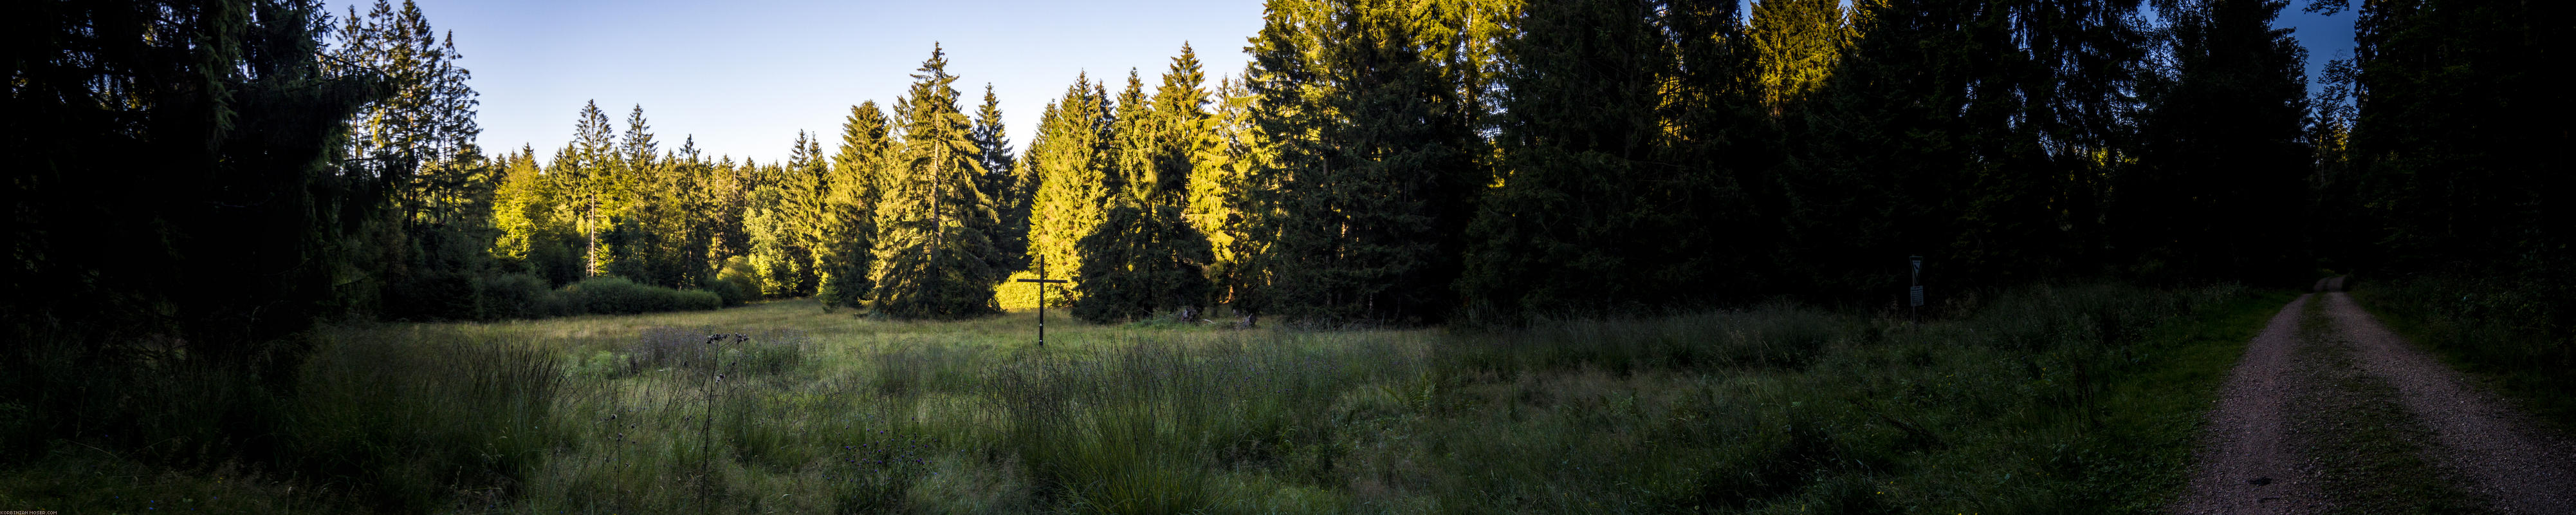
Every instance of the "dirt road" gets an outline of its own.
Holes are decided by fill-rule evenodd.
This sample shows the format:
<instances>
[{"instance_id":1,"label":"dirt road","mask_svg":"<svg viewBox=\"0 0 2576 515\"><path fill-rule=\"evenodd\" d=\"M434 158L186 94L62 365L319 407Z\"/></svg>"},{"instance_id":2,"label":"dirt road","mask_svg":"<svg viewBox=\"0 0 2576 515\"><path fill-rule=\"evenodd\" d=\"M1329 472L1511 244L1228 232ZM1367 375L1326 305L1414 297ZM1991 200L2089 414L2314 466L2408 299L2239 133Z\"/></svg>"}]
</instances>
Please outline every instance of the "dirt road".
<instances>
[{"instance_id":1,"label":"dirt road","mask_svg":"<svg viewBox=\"0 0 2576 515\"><path fill-rule=\"evenodd\" d=\"M2336 455L2353 447L2332 441L2362 425L2401 427L2431 436L2412 442L2373 442L2407 447L2398 458L2431 464L2433 471L2412 476L2446 484L2432 490L2463 492L2461 502L2475 510L2503 513L2576 514L2576 449L2503 401L2473 386L2466 378L2387 329L2343 292L2341 278L2318 282L2319 293L2303 296L2284 307L2252 342L2226 382L2209 418L2186 493L2169 511L2192 514L2295 514L2403 508L2403 503L2440 501L2359 497L2384 478L2349 471L2372 469L2349 464L2384 457ZM2317 411L2388 402L2403 407L2399 420L2355 419ZM2325 478L2325 463L2346 472ZM2372 387L2353 388L2354 380ZM2301 403L2324 398L2334 402Z\"/></svg>"}]
</instances>

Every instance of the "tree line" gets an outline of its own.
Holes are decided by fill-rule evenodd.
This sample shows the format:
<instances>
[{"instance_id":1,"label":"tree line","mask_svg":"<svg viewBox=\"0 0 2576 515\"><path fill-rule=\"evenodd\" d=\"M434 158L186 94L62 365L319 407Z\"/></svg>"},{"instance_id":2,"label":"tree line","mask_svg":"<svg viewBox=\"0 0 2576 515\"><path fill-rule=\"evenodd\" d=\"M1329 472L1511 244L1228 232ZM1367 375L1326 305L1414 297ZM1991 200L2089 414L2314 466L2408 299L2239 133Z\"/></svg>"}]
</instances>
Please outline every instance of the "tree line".
<instances>
[{"instance_id":1,"label":"tree line","mask_svg":"<svg viewBox=\"0 0 2576 515\"><path fill-rule=\"evenodd\" d=\"M1160 77L1079 78L1045 108L1026 152L1015 152L990 91L970 114L936 48L890 113L871 101L851 108L838 141L801 134L782 163L659 150L638 105L618 135L595 104L582 109L574 141L545 160L526 147L451 181L460 205L487 206L482 271L532 274L558 286L605 274L661 286L724 291L730 299L808 296L899 317L966 317L997 311L1013 277L1072 277L1045 297L1091 321L1273 316L1313 323L1513 322L1543 316L1748 302L1777 296L1870 304L1895 302L1908 273L1906 256L1925 256L1940 287L1962 289L2103 274L2159 281L2291 281L2324 266L2410 270L2441 266L2464 243L2524 242L2523 255L2549 248L2532 222L2558 213L2541 199L2487 202L2449 195L2513 195L2542 176L2415 174L2407 150L2357 154L2352 146L2395 145L2415 122L2363 122L2412 92L2361 71L2397 67L2410 33L2510 22L2511 9L2364 5L2362 54L2332 66L2324 98L2309 98L2305 51L2275 22L2287 1L2140 0L1955 2L1789 0L1735 1L1270 1L1246 70L1212 81L1187 44ZM2508 146L2442 164L2484 163L2534 146ZM407 286L400 291L470 291L469 281L454 273L443 290ZM2461 50L2541 48L2506 38ZM2484 142L2548 136L2550 130L2506 131ZM2464 226L2531 232L2462 234Z\"/></svg>"},{"instance_id":2,"label":"tree line","mask_svg":"<svg viewBox=\"0 0 2576 515\"><path fill-rule=\"evenodd\" d=\"M2324 96L2307 96L2303 50L2272 22L2288 4L2278 0L1913 1L1725 0L1282 0L1269 2L1246 69L1212 79L1187 45L1158 76L1078 77L1044 111L1024 151L1014 147L991 89L971 107L936 47L902 98L852 106L838 138L803 133L780 162L705 156L689 139L669 150L635 105L619 128L595 102L578 111L573 142L546 155L528 146L492 157L473 144L475 96L455 48L412 4L380 2L335 23L308 2L256 2L138 11L78 2L28 10L29 34L53 34L18 64L16 144L48 164L18 183L20 284L89 293L17 304L26 313L112 304L140 319L209 317L262 324L357 313L392 318L491 318L493 298L526 285L563 288L597 276L722 294L727 300L806 296L897 317L961 318L997 312L1013 277L1071 277L1046 297L1092 321L1266 316L1320 324L1484 321L1793 298L1870 305L1895 302L1916 254L1940 287L1961 289L2102 274L2150 280L2293 280L2321 267L2408 270L2485 267L2544 281L2567 276L2565 209L2544 151L2567 134L2524 113L2564 113L2531 67L2559 53L2551 8L2420 1L2363 4L2359 52L2329 68ZM301 178L229 187L106 179L205 167L141 164L188 154L239 168L221 144L139 160L82 160L75 151L166 144L178 112L196 112L198 140L222 127L299 116L340 120L311 139ZM246 62L230 72L155 56L153 36L223 11L306 13L302 27L268 34L301 55L263 48L215 55ZM227 289L301 300L251 315L188 300L200 265L248 272ZM213 202L219 214L276 209L303 222L205 225L226 217L172 215L191 198L223 191L298 192ZM198 98L208 80L341 90L277 95L280 106L210 108L266 97ZM271 242L245 254L190 249L209 241ZM164 234L76 246L69 234ZM262 82L246 75L274 71L316 78ZM134 174L74 173L130 165ZM123 32L51 27L134 26Z\"/></svg>"}]
</instances>

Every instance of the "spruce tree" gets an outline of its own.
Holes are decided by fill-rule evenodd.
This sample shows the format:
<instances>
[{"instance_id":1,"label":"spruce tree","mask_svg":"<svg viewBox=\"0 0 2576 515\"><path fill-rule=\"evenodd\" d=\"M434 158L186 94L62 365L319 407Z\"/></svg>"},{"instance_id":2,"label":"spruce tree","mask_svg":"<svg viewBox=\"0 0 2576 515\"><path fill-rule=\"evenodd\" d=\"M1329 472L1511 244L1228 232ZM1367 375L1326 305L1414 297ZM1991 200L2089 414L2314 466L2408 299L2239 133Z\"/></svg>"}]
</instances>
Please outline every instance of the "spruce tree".
<instances>
[{"instance_id":1,"label":"spruce tree","mask_svg":"<svg viewBox=\"0 0 2576 515\"><path fill-rule=\"evenodd\" d=\"M1030 217L1033 198L1038 185L1031 174L1021 170L1003 123L998 99L989 83L976 114L971 135L979 150L979 161L986 171L978 180L978 187L992 203L997 216L995 228L989 231L1004 260L1002 270L1020 270L1029 267Z\"/></svg>"},{"instance_id":2,"label":"spruce tree","mask_svg":"<svg viewBox=\"0 0 2576 515\"><path fill-rule=\"evenodd\" d=\"M618 196L611 130L607 119L594 100L586 104L579 114L574 140L552 161L556 169L547 175L556 182L556 189L564 194L567 207L572 211L575 229L583 236L583 276L588 277L603 274L605 261L600 248L600 232L606 221L605 205Z\"/></svg>"},{"instance_id":3,"label":"spruce tree","mask_svg":"<svg viewBox=\"0 0 2576 515\"><path fill-rule=\"evenodd\" d=\"M1265 190L1262 237L1271 238L1263 262L1269 308L1295 318L1320 321L1411 322L1439 320L1456 301L1450 288L1458 273L1465 226L1477 196L1492 178L1478 158L1487 151L1475 132L1475 98L1463 84L1472 75L1451 50L1462 44L1455 33L1423 28L1443 26L1366 1L1334 1L1272 8L1253 47L1252 90L1263 98L1253 118L1276 139L1277 166L1263 169L1255 187ZM1432 18L1445 21L1462 12L1437 10Z\"/></svg>"},{"instance_id":4,"label":"spruce tree","mask_svg":"<svg viewBox=\"0 0 2576 515\"><path fill-rule=\"evenodd\" d=\"M2166 6L2160 16L2170 24L2164 35L2170 61L2164 73L2148 76L2139 87L2147 109L2139 122L2139 164L2125 170L2111 200L2115 250L2143 261L2139 265L2166 276L2264 281L2299 275L2295 225L2245 222L2296 218L2298 203L2287 201L2304 195L2310 150L2303 140L2307 115L2304 50L2285 30L2271 27L2284 3L2277 0L2212 0Z\"/></svg>"},{"instance_id":5,"label":"spruce tree","mask_svg":"<svg viewBox=\"0 0 2576 515\"><path fill-rule=\"evenodd\" d=\"M1212 283L1208 307L1235 303L1233 294L1244 279L1238 275L1244 261L1258 250L1247 247L1253 241L1242 236L1250 226L1245 209L1247 176L1256 168L1267 166L1268 160L1250 119L1250 111L1256 99L1235 78L1225 78L1213 93L1215 98L1209 126L1199 147L1198 167L1190 175L1184 219L1209 240L1212 258L1206 274Z\"/></svg>"},{"instance_id":6,"label":"spruce tree","mask_svg":"<svg viewBox=\"0 0 2576 515\"><path fill-rule=\"evenodd\" d=\"M994 296L995 285L1006 276L999 266L1005 262L984 229L996 225L991 202L976 188L976 178L983 173L980 152L971 136L972 124L959 106L954 76L947 75L945 52L935 46L933 54L912 77L916 80L895 109L897 123L904 128L887 189L887 200L878 210L879 237L876 249L877 313L902 318L961 318L997 312Z\"/></svg>"},{"instance_id":7,"label":"spruce tree","mask_svg":"<svg viewBox=\"0 0 2576 515\"><path fill-rule=\"evenodd\" d=\"M857 306L873 289L871 278L877 232L876 211L884 196L883 185L889 154L897 143L890 133L891 128L882 110L872 100L852 108L844 124L841 142L833 159L828 185L830 190L824 218L821 245L817 250L822 279L818 294L826 306Z\"/></svg>"},{"instance_id":8,"label":"spruce tree","mask_svg":"<svg viewBox=\"0 0 2576 515\"><path fill-rule=\"evenodd\" d=\"M1050 103L1042 114L1037 133L1022 161L1038 184L1031 201L1029 258L1033 270L1043 265L1053 277L1063 277L1080 268L1083 260L1076 247L1079 239L1091 233L1101 223L1109 178L1104 173L1110 105L1101 86L1088 80L1087 74L1079 76L1061 99ZM1045 297L1060 306L1069 306L1076 297L1074 288L1059 284L1045 284Z\"/></svg>"},{"instance_id":9,"label":"spruce tree","mask_svg":"<svg viewBox=\"0 0 2576 515\"><path fill-rule=\"evenodd\" d=\"M1657 277L1660 246L1674 237L1659 219L1676 215L1654 202L1657 189L1670 188L1676 171L1664 163L1664 87L1675 66L1652 6L1632 0L1591 0L1533 4L1523 18L1520 36L1504 48L1508 66L1499 146L1505 157L1503 185L1490 193L1471 230L1474 242L1461 283L1468 305L1482 313L1509 316L1607 308L1626 303L1670 301L1650 294L1675 277Z\"/></svg>"},{"instance_id":10,"label":"spruce tree","mask_svg":"<svg viewBox=\"0 0 2576 515\"><path fill-rule=\"evenodd\" d=\"M802 245L796 220L798 216L790 204L791 189L784 184L794 181L788 169L775 162L755 166L747 164L753 171L754 188L747 201L744 222L748 253L747 260L760 280L762 293L766 297L790 297L811 294L815 271L811 269L810 255Z\"/></svg>"},{"instance_id":11,"label":"spruce tree","mask_svg":"<svg viewBox=\"0 0 2576 515\"><path fill-rule=\"evenodd\" d=\"M1764 104L1776 115L1787 109L1789 104L1803 100L1823 84L1825 78L1832 74L1850 41L1841 0L1762 0L1753 5L1749 34L1758 54Z\"/></svg>"},{"instance_id":12,"label":"spruce tree","mask_svg":"<svg viewBox=\"0 0 2576 515\"><path fill-rule=\"evenodd\" d=\"M1118 184L1109 197L1103 223L1077 243L1084 258L1076 279L1080 296L1074 307L1076 316L1099 322L1133 320L1175 310L1184 321L1195 318L1210 288L1203 268L1213 260L1206 238L1182 217L1188 206L1189 177L1198 168L1210 121L1203 75L1193 51L1185 45L1150 101L1143 97L1141 82L1131 74L1130 88L1122 95L1116 147Z\"/></svg>"}]
</instances>

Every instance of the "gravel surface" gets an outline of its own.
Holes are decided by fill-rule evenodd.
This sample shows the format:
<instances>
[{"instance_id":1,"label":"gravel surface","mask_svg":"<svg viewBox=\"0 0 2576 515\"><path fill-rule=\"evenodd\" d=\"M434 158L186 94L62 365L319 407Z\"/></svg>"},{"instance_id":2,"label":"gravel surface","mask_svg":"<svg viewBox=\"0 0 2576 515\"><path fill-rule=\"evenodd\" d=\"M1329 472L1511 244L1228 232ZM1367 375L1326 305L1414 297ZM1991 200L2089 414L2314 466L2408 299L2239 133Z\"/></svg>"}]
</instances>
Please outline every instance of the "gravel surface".
<instances>
[{"instance_id":1,"label":"gravel surface","mask_svg":"<svg viewBox=\"0 0 2576 515\"><path fill-rule=\"evenodd\" d=\"M2434 434L2431 442L2422 442L2429 458L2492 509L2505 513L2576 514L2576 444L2548 430L2501 399L2472 387L2464 376L2394 334L2344 294L2342 277L2318 281L2316 295L2304 295L2283 308L2251 343L2225 383L2208 420L2185 495L2169 511L2190 514L2303 514L2328 512L2335 503L2320 490L2313 460L2299 456L2290 410L2304 408L2288 402L2309 388L2301 367L2327 366L2299 361L2301 313L2309 302L2321 302L2332 325L2324 334L2349 348L2352 367L2390 385L2397 392L2395 402Z\"/></svg>"},{"instance_id":2,"label":"gravel surface","mask_svg":"<svg viewBox=\"0 0 2576 515\"><path fill-rule=\"evenodd\" d=\"M2225 382L2194 459L2196 464L2185 497L2172 508L2178 514L2300 514L2324 512L2327 503L2307 462L2297 457L2290 439L2288 401L2298 389L2293 358L2301 340L2298 334L2301 312L2313 296L2304 295L2285 306L2249 344L2245 354Z\"/></svg>"},{"instance_id":3,"label":"gravel surface","mask_svg":"<svg viewBox=\"0 0 2576 515\"><path fill-rule=\"evenodd\" d=\"M2456 471L2471 484L2459 485L2484 497L2491 506L2506 513L2576 514L2576 452L2564 438L2552 434L2503 401L2471 387L2462 376L2388 330L2342 292L2326 293L2327 311L2339 336L2352 343L2357 351L2353 358L2359 368L2398 389L2398 402L2435 433L2434 454L2445 468Z\"/></svg>"}]
</instances>

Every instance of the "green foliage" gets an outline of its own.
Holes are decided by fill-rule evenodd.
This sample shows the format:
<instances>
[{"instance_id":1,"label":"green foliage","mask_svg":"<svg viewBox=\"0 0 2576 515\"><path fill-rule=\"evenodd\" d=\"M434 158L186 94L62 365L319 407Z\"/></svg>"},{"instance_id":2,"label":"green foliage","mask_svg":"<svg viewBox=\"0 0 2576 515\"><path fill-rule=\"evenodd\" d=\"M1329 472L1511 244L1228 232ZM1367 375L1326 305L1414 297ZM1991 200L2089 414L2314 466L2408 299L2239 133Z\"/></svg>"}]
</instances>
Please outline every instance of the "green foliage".
<instances>
[{"instance_id":1,"label":"green foliage","mask_svg":"<svg viewBox=\"0 0 2576 515\"><path fill-rule=\"evenodd\" d=\"M1033 262L1030 269L1051 268L1059 278L1083 266L1082 256L1076 247L1079 239L1094 232L1105 216L1104 204L1110 193L1106 164L1111 106L1102 86L1089 81L1086 74L1078 77L1061 99L1051 102L1040 118L1038 131L1020 167L1038 179L1038 187L1032 199L1028 257ZM1058 305L1068 305L1076 299L1074 287L1047 284L1045 296Z\"/></svg>"},{"instance_id":2,"label":"green foliage","mask_svg":"<svg viewBox=\"0 0 2576 515\"><path fill-rule=\"evenodd\" d=\"M761 287L758 272L745 256L734 256L726 259L717 273L715 280L708 289L721 297L725 306L739 305L761 298Z\"/></svg>"},{"instance_id":3,"label":"green foliage","mask_svg":"<svg viewBox=\"0 0 2576 515\"><path fill-rule=\"evenodd\" d=\"M2107 203L2111 247L2137 259L2141 274L2171 277L2223 277L2244 281L2277 281L2294 285L2313 261L2303 254L2301 226L2284 223L2245 223L2250 220L2299 220L2304 206L2284 199L2302 198L2311 155L2305 125L2309 109L2303 72L2308 55L2285 30L2271 28L2284 1L2213 1L2177 4L2160 12L2170 23L2164 35L2171 61L2165 73L2146 75L2139 85L2147 110L2139 122L2135 164L2121 169Z\"/></svg>"},{"instance_id":4,"label":"green foliage","mask_svg":"<svg viewBox=\"0 0 2576 515\"><path fill-rule=\"evenodd\" d=\"M2393 277L2362 282L2351 294L2404 336L2439 353L2448 363L2493 379L2490 385L2561 429L2576 428L2576 324L2572 326L2567 285L2508 280L2454 273Z\"/></svg>"},{"instance_id":5,"label":"green foliage","mask_svg":"<svg viewBox=\"0 0 2576 515\"><path fill-rule=\"evenodd\" d=\"M1754 3L1747 33L1757 53L1763 104L1776 115L1805 100L1834 72L1852 37L1842 3L1837 0L1765 0Z\"/></svg>"},{"instance_id":6,"label":"green foliage","mask_svg":"<svg viewBox=\"0 0 2576 515\"><path fill-rule=\"evenodd\" d=\"M854 107L845 122L841 142L826 183L829 193L816 229L817 266L820 283L818 295L827 307L856 306L870 294L875 238L878 232L875 219L877 206L882 203L890 154L897 143L889 133L890 128L883 112L871 101Z\"/></svg>"},{"instance_id":7,"label":"green foliage","mask_svg":"<svg viewBox=\"0 0 2576 515\"><path fill-rule=\"evenodd\" d=\"M946 73L944 51L935 48L931 58L923 63L908 94L894 109L904 137L888 176L886 203L877 209L878 237L875 250L876 312L903 318L961 318L998 312L994 299L994 285L1006 277L1011 259L994 246L990 234L998 228L993 202L976 187L976 179L984 173L966 115L958 108L958 94L951 85L957 78Z\"/></svg>"},{"instance_id":8,"label":"green foliage","mask_svg":"<svg viewBox=\"0 0 2576 515\"><path fill-rule=\"evenodd\" d=\"M415 330L405 333L337 330L326 333L313 361L304 367L300 392L287 409L297 423L289 437L302 469L344 480L365 492L370 503L387 510L427 510L461 501L456 494L526 482L545 460L550 445L563 434L552 411L565 379L555 354L519 341L463 333L450 329Z\"/></svg>"},{"instance_id":9,"label":"green foliage","mask_svg":"<svg viewBox=\"0 0 2576 515\"><path fill-rule=\"evenodd\" d=\"M1432 29L1470 21L1475 9L1432 9L1429 19L1382 2L1334 1L1272 6L1250 51L1256 61L1247 72L1247 86L1260 100L1251 117L1256 127L1271 136L1276 166L1257 169L1247 189L1257 192L1258 234L1266 251L1259 262L1264 300L1235 306L1323 322L1354 321L1403 322L1438 320L1456 300L1449 287L1456 278L1465 225L1480 191L1491 181L1483 141L1476 136L1477 92L1469 86L1480 72L1446 54L1467 44L1459 33Z\"/></svg>"},{"instance_id":10,"label":"green foliage","mask_svg":"<svg viewBox=\"0 0 2576 515\"><path fill-rule=\"evenodd\" d=\"M1103 222L1076 244L1083 257L1075 279L1079 296L1073 307L1076 316L1096 322L1126 321L1145 318L1162 311L1178 311L1180 321L1195 319L1211 288L1203 269L1214 260L1207 238L1183 217L1190 200L1191 175L1203 169L1204 146L1211 143L1207 93L1201 89L1204 79L1194 52L1185 45L1149 101L1143 94L1141 81L1131 74L1130 86L1120 99L1120 118L1116 124L1112 184Z\"/></svg>"},{"instance_id":11,"label":"green foliage","mask_svg":"<svg viewBox=\"0 0 2576 515\"><path fill-rule=\"evenodd\" d=\"M618 277L595 277L564 287L560 292L573 313L586 314L628 314L691 310L710 310L722 307L724 301L716 293L694 290L679 290L638 284Z\"/></svg>"},{"instance_id":12,"label":"green foliage","mask_svg":"<svg viewBox=\"0 0 2576 515\"><path fill-rule=\"evenodd\" d=\"M1673 195L1677 185L1710 182L1711 166L1675 166L1682 143L1663 130L1674 111L1666 107L1667 82L1681 71L1675 49L1663 39L1668 25L1650 5L1619 0L1590 3L1561 2L1530 6L1520 21L1520 36L1503 46L1508 71L1500 78L1507 88L1496 146L1503 156L1501 185L1486 191L1469 234L1471 242L1459 287L1474 314L1511 317L1682 302L1711 285L1702 282L1716 273L1663 266L1700 260L1679 253L1695 227L1719 221L1714 209L1683 209L1687 195Z\"/></svg>"}]
</instances>

